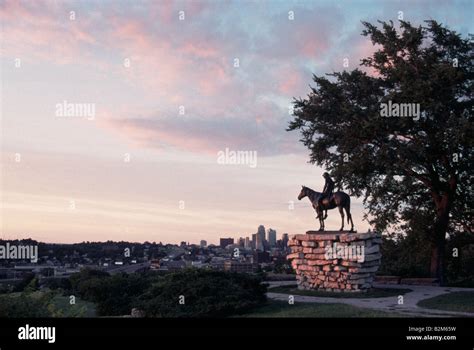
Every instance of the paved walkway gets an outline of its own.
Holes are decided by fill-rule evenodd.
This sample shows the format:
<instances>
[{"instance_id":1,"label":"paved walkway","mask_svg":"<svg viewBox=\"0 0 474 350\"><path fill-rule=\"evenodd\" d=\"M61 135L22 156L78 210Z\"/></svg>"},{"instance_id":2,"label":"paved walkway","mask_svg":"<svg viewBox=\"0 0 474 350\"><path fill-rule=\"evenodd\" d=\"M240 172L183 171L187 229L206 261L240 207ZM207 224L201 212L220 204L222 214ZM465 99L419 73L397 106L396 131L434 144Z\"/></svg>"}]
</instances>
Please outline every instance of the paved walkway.
<instances>
[{"instance_id":1,"label":"paved walkway","mask_svg":"<svg viewBox=\"0 0 474 350\"><path fill-rule=\"evenodd\" d=\"M469 291L474 292L474 288L463 288L449 287L406 285L398 284L394 285L386 284L376 284L375 282L374 287L383 288L409 289L413 290L403 295L403 305L398 305L398 296L385 297L381 298L341 298L319 297L294 295L295 302L324 303L343 303L358 307L369 308L389 312L394 312L414 317L474 317L474 313L447 311L423 308L416 305L420 300L431 298L443 294L460 291ZM269 282L269 291L267 294L268 298L276 300L288 301L288 294L271 292L271 288L284 285L297 285L292 281Z\"/></svg>"}]
</instances>

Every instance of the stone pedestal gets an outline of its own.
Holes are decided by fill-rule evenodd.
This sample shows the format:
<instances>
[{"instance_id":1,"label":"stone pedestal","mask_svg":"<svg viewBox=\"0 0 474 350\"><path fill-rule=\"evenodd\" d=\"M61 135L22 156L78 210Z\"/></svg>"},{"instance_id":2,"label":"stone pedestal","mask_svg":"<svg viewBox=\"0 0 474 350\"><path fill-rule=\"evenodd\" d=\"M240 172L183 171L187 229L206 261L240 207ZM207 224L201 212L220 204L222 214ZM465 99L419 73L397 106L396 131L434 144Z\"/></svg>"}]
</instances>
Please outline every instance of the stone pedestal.
<instances>
[{"instance_id":1,"label":"stone pedestal","mask_svg":"<svg viewBox=\"0 0 474 350\"><path fill-rule=\"evenodd\" d=\"M291 237L289 244L292 253L287 256L296 272L298 289L306 289L330 291L359 292L371 288L375 273L378 269L381 261L380 246L382 240L380 234L372 232L362 233L354 233L335 231L308 231L307 233Z\"/></svg>"}]
</instances>

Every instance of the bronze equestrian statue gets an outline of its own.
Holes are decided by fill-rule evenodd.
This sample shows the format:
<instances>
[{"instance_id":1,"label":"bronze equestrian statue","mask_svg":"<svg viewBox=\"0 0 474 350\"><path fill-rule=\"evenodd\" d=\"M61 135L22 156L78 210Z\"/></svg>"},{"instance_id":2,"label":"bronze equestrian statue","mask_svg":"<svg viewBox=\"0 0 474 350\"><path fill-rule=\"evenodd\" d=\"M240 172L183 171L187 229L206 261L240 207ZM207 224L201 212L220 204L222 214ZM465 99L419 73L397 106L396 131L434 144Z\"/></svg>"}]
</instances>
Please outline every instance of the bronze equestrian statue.
<instances>
[{"instance_id":1,"label":"bronze equestrian statue","mask_svg":"<svg viewBox=\"0 0 474 350\"><path fill-rule=\"evenodd\" d=\"M321 195L318 201L318 206L323 209L323 200L327 198L329 199L332 196L334 188L334 181L332 180L327 172L323 172L323 176L325 179L325 183L322 194ZM323 219L324 221L327 217L327 209L325 209L325 215Z\"/></svg>"},{"instance_id":2,"label":"bronze equestrian statue","mask_svg":"<svg viewBox=\"0 0 474 350\"><path fill-rule=\"evenodd\" d=\"M344 210L346 211L347 217L347 222L351 224L350 232L354 232L354 226L350 210L350 196L344 192L340 191L333 193L334 183L326 172L324 175L326 182L323 193L317 192L303 185L297 200L300 200L307 196L310 201L317 214L316 219L319 219L320 225L320 231L324 231L324 221L327 217L327 211L331 209L338 208L342 219L342 225L339 231L343 231L344 227ZM326 215L323 217L323 211L325 211Z\"/></svg>"}]
</instances>

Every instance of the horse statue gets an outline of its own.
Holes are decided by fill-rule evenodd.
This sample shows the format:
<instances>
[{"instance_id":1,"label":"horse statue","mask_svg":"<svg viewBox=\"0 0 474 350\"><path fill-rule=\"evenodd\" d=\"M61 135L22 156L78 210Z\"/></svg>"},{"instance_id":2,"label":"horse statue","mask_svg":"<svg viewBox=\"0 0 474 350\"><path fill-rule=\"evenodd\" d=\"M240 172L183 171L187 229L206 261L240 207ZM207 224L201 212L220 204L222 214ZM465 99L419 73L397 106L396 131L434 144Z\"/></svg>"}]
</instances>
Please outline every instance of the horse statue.
<instances>
[{"instance_id":1,"label":"horse statue","mask_svg":"<svg viewBox=\"0 0 474 350\"><path fill-rule=\"evenodd\" d=\"M301 191L298 197L298 201L307 196L311 203L317 214L316 219L319 219L320 227L319 231L324 231L324 220L327 218L327 210L333 209L337 207L340 213L342 221L342 225L339 231L343 231L344 227L344 210L346 211L347 217L347 223L351 225L351 230L348 232L354 232L354 226L351 215L350 210L350 196L344 192L340 191L335 192L328 198L324 198L322 202L322 208L319 204L319 198L321 197L322 193L313 190L303 185ZM326 216L323 215L323 211L326 211Z\"/></svg>"}]
</instances>

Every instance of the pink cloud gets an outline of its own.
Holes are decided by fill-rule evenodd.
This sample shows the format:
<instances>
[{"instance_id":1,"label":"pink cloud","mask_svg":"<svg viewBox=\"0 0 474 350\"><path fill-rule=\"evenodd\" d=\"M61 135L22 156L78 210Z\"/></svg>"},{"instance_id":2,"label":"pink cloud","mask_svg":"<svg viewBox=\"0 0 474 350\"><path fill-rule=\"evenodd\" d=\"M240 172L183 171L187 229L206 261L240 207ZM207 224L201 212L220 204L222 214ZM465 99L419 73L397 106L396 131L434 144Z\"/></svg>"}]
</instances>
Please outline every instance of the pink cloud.
<instances>
[{"instance_id":1,"label":"pink cloud","mask_svg":"<svg viewBox=\"0 0 474 350\"><path fill-rule=\"evenodd\" d=\"M294 9L295 16L294 20L288 20L288 12L283 12L274 17L272 21L273 26L271 29L272 37L263 43L259 49L259 54L265 57L277 59L282 58L294 60L309 59L315 59L324 55L330 47L334 38L338 37L342 30L340 24L343 19L341 12L337 7L329 6L318 6L312 9L301 8L299 7Z\"/></svg>"},{"instance_id":2,"label":"pink cloud","mask_svg":"<svg viewBox=\"0 0 474 350\"><path fill-rule=\"evenodd\" d=\"M286 68L280 71L280 80L278 86L278 90L281 94L288 95L296 95L302 90L303 86L306 87L304 83L304 77L302 77L302 73L300 70L293 68Z\"/></svg>"},{"instance_id":3,"label":"pink cloud","mask_svg":"<svg viewBox=\"0 0 474 350\"><path fill-rule=\"evenodd\" d=\"M208 43L204 42L195 42L194 40L186 43L180 48L180 51L185 54L201 58L206 58L215 57L219 52L217 48L212 46Z\"/></svg>"},{"instance_id":4,"label":"pink cloud","mask_svg":"<svg viewBox=\"0 0 474 350\"><path fill-rule=\"evenodd\" d=\"M271 155L294 152L297 144L297 135L287 133L282 125L282 120L268 117L279 113L277 107L270 104L256 106L257 111L254 115L242 116L230 116L196 117L173 115L169 116L162 114L143 117L126 118L108 117L98 121L101 127L123 136L130 141L132 145L159 150L174 149L188 152L208 154L213 154L227 147L238 150L256 150L263 155Z\"/></svg>"},{"instance_id":5,"label":"pink cloud","mask_svg":"<svg viewBox=\"0 0 474 350\"><path fill-rule=\"evenodd\" d=\"M93 45L97 44L95 37L88 30L88 23L85 19L82 23L78 20L74 21L69 20L69 9L63 8L57 4L49 1L21 2L6 0L3 4L0 11L0 16L3 23L2 32L2 56L21 58L26 61L36 61L40 60L62 64L84 62L84 57L90 57L89 53L83 50L84 45Z\"/></svg>"}]
</instances>

